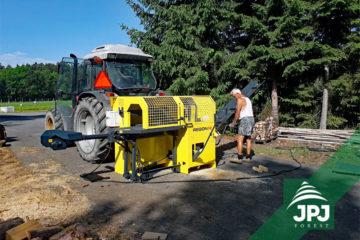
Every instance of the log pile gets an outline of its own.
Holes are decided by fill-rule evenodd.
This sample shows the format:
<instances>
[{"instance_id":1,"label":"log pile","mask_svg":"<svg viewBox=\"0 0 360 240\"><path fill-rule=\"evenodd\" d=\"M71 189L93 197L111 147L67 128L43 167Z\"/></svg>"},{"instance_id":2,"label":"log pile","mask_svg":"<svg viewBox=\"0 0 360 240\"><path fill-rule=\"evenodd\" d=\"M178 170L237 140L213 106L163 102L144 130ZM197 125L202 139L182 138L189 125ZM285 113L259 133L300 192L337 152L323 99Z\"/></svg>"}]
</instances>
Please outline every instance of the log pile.
<instances>
[{"instance_id":1,"label":"log pile","mask_svg":"<svg viewBox=\"0 0 360 240\"><path fill-rule=\"evenodd\" d=\"M5 221L0 221L0 240L38 240L92 240L92 238L86 236L86 229L80 224L75 224L64 228L61 226L46 227L41 224L38 220L28 220L25 222L19 218L16 218Z\"/></svg>"},{"instance_id":2,"label":"log pile","mask_svg":"<svg viewBox=\"0 0 360 240\"><path fill-rule=\"evenodd\" d=\"M264 121L260 121L255 124L252 137L255 141L256 142L262 142L262 143L271 141L277 138L278 134L278 128L276 123L273 118L274 117L269 117Z\"/></svg>"},{"instance_id":3,"label":"log pile","mask_svg":"<svg viewBox=\"0 0 360 240\"><path fill-rule=\"evenodd\" d=\"M293 141L309 142L316 143L320 143L340 145L344 143L349 137L355 133L355 130L327 130L311 129L295 128L291 128L279 127L279 139L283 139Z\"/></svg>"}]
</instances>

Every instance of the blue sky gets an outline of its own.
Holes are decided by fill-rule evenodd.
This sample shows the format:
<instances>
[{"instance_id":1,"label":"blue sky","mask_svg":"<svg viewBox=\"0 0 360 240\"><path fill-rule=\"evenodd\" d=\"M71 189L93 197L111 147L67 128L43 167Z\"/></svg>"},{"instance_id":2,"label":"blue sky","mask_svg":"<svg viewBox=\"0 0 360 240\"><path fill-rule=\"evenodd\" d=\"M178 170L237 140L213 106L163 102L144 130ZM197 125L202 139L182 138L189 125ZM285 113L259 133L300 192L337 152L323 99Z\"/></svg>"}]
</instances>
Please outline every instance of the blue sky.
<instances>
[{"instance_id":1,"label":"blue sky","mask_svg":"<svg viewBox=\"0 0 360 240\"><path fill-rule=\"evenodd\" d=\"M125 31L121 30L120 24L124 24L130 27L141 29L140 21L135 15L131 8L126 4L125 0L12 0L0 0L0 63L5 66L9 64L13 66L27 63L40 62L50 62L55 63L63 57L73 53L79 57L82 57L98 46L105 44L122 44L129 45L130 41Z\"/></svg>"}]
</instances>

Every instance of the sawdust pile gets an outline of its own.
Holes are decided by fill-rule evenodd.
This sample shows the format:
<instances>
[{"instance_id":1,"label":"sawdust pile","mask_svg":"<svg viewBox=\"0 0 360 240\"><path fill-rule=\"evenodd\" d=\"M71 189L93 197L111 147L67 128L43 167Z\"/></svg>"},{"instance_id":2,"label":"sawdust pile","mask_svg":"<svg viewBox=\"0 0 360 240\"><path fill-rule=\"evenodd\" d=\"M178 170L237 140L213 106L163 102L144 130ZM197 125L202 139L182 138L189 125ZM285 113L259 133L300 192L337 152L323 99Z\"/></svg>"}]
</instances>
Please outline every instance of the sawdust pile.
<instances>
[{"instance_id":1,"label":"sawdust pile","mask_svg":"<svg viewBox=\"0 0 360 240\"><path fill-rule=\"evenodd\" d=\"M87 197L74 190L69 187L69 182L79 181L73 177L59 174L56 174L61 165L54 161L49 160L40 164L30 164L28 169L16 158L9 148L0 148L0 219L5 220L16 217L38 219L42 222L48 224L56 224L60 222L69 222L87 213L90 208L90 204ZM29 150L28 153L35 153L35 150Z\"/></svg>"},{"instance_id":2,"label":"sawdust pile","mask_svg":"<svg viewBox=\"0 0 360 240\"><path fill-rule=\"evenodd\" d=\"M211 168L207 169L204 169L197 171L191 173L192 176L198 176L206 178L206 179L215 180L227 179L234 180L238 178L247 178L251 177L251 175L244 173L236 171L226 170Z\"/></svg>"}]
</instances>

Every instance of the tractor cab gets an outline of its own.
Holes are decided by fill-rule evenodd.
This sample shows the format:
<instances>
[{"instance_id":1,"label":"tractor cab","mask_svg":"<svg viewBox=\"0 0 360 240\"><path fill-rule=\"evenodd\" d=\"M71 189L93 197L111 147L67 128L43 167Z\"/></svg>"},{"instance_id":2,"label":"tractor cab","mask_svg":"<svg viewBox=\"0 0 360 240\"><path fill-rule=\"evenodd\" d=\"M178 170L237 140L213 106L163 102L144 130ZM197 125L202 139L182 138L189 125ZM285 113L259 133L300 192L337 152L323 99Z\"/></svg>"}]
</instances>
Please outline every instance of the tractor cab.
<instances>
[{"instance_id":1,"label":"tractor cab","mask_svg":"<svg viewBox=\"0 0 360 240\"><path fill-rule=\"evenodd\" d=\"M151 69L151 64L153 60L152 56L145 53L140 49L123 45L104 45L94 49L91 53L82 58L78 58L72 54L68 57L64 57L59 65L58 74L58 78L55 95L55 109L48 110L45 120L45 130L53 129L69 131L76 131L85 134L106 133L108 129L105 122L105 115L106 111L112 110L111 99L121 96L154 96L158 95L162 96L166 93L156 89L156 80ZM93 161L106 158L110 148L105 140L90 140L79 142L78 147L79 151L84 160Z\"/></svg>"},{"instance_id":2,"label":"tractor cab","mask_svg":"<svg viewBox=\"0 0 360 240\"><path fill-rule=\"evenodd\" d=\"M57 85L57 90L56 94L57 100L64 101L72 101L73 108L76 104L76 97L85 92L92 91L100 91L111 92L119 96L139 96L156 95L156 80L151 69L152 56L144 53L139 49L122 45L106 45L96 48L83 58L78 58L74 55L63 58L59 66L59 79Z\"/></svg>"},{"instance_id":3,"label":"tractor cab","mask_svg":"<svg viewBox=\"0 0 360 240\"><path fill-rule=\"evenodd\" d=\"M91 62L96 62L101 65L103 71L105 71L109 79L113 85L113 90L119 94L117 95L139 95L135 93L143 93L140 95L148 95L151 90L156 90L156 81L150 66L153 60L152 56L144 53L140 49L121 45L105 45L95 49L83 58Z\"/></svg>"}]
</instances>

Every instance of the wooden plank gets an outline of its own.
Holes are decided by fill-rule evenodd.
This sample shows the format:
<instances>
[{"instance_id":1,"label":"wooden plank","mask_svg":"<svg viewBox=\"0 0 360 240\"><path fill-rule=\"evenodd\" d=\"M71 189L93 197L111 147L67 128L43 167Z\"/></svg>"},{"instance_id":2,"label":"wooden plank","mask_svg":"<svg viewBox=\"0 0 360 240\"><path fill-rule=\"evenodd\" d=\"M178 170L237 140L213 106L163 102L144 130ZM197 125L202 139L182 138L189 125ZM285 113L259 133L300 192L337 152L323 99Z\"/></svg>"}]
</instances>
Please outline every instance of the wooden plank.
<instances>
[{"instance_id":1,"label":"wooden plank","mask_svg":"<svg viewBox=\"0 0 360 240\"><path fill-rule=\"evenodd\" d=\"M349 138L351 136L336 135L320 134L314 134L300 133L294 134L280 133L279 135L296 136L310 136L319 137L332 138L341 139L345 139L345 140Z\"/></svg>"},{"instance_id":2,"label":"wooden plank","mask_svg":"<svg viewBox=\"0 0 360 240\"><path fill-rule=\"evenodd\" d=\"M303 137L289 136L284 136L286 137L280 136L281 138L292 139L306 140L311 141L317 141L332 142L343 143L346 141L342 140L334 139L316 138Z\"/></svg>"},{"instance_id":3,"label":"wooden plank","mask_svg":"<svg viewBox=\"0 0 360 240\"><path fill-rule=\"evenodd\" d=\"M345 140L351 137L352 136L337 136L333 135L317 134L307 134L301 133L293 134L281 133L278 135L294 136L308 136L319 137L332 138L343 139Z\"/></svg>"},{"instance_id":4,"label":"wooden plank","mask_svg":"<svg viewBox=\"0 0 360 240\"><path fill-rule=\"evenodd\" d=\"M297 136L306 136L323 137L330 138L345 139L345 140L349 138L352 135L347 136L343 135L338 135L324 134L320 134L306 133L302 133L290 134L282 132L282 133L278 134L280 135Z\"/></svg>"},{"instance_id":5,"label":"wooden plank","mask_svg":"<svg viewBox=\"0 0 360 240\"><path fill-rule=\"evenodd\" d=\"M310 140L321 141L336 142L340 142L343 143L347 141L343 139L326 138L311 137L307 136L285 136L289 139L300 139L307 140L312 141ZM283 137L281 134L279 137Z\"/></svg>"},{"instance_id":6,"label":"wooden plank","mask_svg":"<svg viewBox=\"0 0 360 240\"><path fill-rule=\"evenodd\" d=\"M313 140L317 141L321 141L338 142L344 142L342 143L346 142L346 139L342 139L328 138L315 137L305 136L287 136L281 135L279 136L289 138L296 139Z\"/></svg>"},{"instance_id":7,"label":"wooden plank","mask_svg":"<svg viewBox=\"0 0 360 240\"><path fill-rule=\"evenodd\" d=\"M281 131L288 131L297 132L301 131L308 132L321 132L338 133L351 134L357 132L354 130L334 130L330 129L324 130L315 129L299 128L294 128L282 127L277 128Z\"/></svg>"},{"instance_id":8,"label":"wooden plank","mask_svg":"<svg viewBox=\"0 0 360 240\"><path fill-rule=\"evenodd\" d=\"M293 134L310 134L323 135L340 136L350 136L354 134L355 133L346 133L336 132L338 133L330 132L326 132L322 131L320 132L315 130L311 131L292 131L284 130L280 129L279 131L282 133Z\"/></svg>"},{"instance_id":9,"label":"wooden plank","mask_svg":"<svg viewBox=\"0 0 360 240\"><path fill-rule=\"evenodd\" d=\"M294 141L320 143L327 144L340 145L347 141L347 139L355 133L355 130L323 130L315 129L293 128L289 128L279 127L279 139L289 140L290 141Z\"/></svg>"},{"instance_id":10,"label":"wooden plank","mask_svg":"<svg viewBox=\"0 0 360 240\"><path fill-rule=\"evenodd\" d=\"M18 226L7 231L5 239L8 240L21 240L25 238L27 238L27 231L35 229L39 229L43 227L37 220L30 220Z\"/></svg>"},{"instance_id":11,"label":"wooden plank","mask_svg":"<svg viewBox=\"0 0 360 240\"><path fill-rule=\"evenodd\" d=\"M167 238L167 234L163 233L149 232L145 232L142 236L141 240L166 240Z\"/></svg>"},{"instance_id":12,"label":"wooden plank","mask_svg":"<svg viewBox=\"0 0 360 240\"><path fill-rule=\"evenodd\" d=\"M328 144L337 145L341 145L344 143L337 142L333 142L319 141L311 140L295 139L287 138L283 138L279 136L279 139L284 140L294 141L305 142L317 143Z\"/></svg>"}]
</instances>

